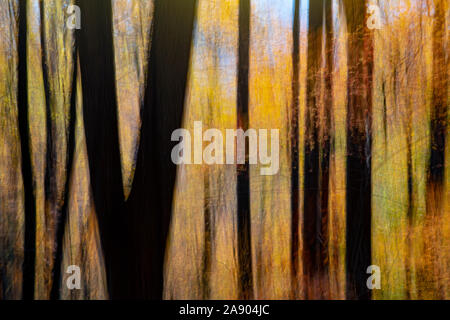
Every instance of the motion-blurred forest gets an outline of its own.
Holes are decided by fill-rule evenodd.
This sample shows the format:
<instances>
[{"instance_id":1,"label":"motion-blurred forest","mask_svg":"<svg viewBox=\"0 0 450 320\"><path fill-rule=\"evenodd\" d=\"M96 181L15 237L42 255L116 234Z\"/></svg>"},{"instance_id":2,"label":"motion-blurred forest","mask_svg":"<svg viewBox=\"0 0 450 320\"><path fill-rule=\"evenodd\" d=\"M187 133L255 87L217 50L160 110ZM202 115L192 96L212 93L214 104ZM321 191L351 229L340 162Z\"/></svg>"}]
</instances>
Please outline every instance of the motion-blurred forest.
<instances>
[{"instance_id":1,"label":"motion-blurred forest","mask_svg":"<svg viewBox=\"0 0 450 320\"><path fill-rule=\"evenodd\" d=\"M162 299L450 299L450 225L449 106L450 2L446 0L1 0L0 5L0 299L108 299L131 298ZM178 128L193 130L193 121L202 121L205 128L280 129L280 171L274 176L261 176L259 165L173 165L171 133ZM71 290L66 286L67 268L73 264L81 268L81 290ZM366 284L369 265L380 266L381 289L370 290ZM67 28L68 8L75 3L81 10L81 29ZM375 13L379 19L375 29L371 23Z\"/></svg>"}]
</instances>

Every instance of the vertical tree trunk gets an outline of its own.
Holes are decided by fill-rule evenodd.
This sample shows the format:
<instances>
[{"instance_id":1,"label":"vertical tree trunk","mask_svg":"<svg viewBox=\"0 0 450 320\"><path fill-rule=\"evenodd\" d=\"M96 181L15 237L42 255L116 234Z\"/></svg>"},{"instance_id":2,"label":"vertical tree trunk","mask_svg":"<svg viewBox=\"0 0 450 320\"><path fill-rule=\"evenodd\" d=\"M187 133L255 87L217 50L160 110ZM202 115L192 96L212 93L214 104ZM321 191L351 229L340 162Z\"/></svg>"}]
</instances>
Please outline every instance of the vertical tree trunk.
<instances>
[{"instance_id":1,"label":"vertical tree trunk","mask_svg":"<svg viewBox=\"0 0 450 320\"><path fill-rule=\"evenodd\" d=\"M180 127L191 40L195 1L156 1L153 34L154 38L150 55L149 78L145 95L142 122L142 133L134 180L128 202L124 202L118 134L112 29L112 10L110 1L90 1L80 0L83 26L79 34L80 61L83 84L83 99L87 145L94 200L99 218L99 225L105 257L110 297L162 298L163 266L167 233L171 212L172 195L175 177L175 165L171 162L169 141L172 131Z\"/></svg>"},{"instance_id":2,"label":"vertical tree trunk","mask_svg":"<svg viewBox=\"0 0 450 320\"><path fill-rule=\"evenodd\" d=\"M432 42L433 50L433 85L431 119L431 148L428 183L429 188L442 188L444 176L445 162L445 149L447 121L448 93L448 85L447 68L444 67L447 65L445 42L446 26L446 18L445 1L441 0L435 0L435 10ZM437 198L432 200L442 200Z\"/></svg>"},{"instance_id":3,"label":"vertical tree trunk","mask_svg":"<svg viewBox=\"0 0 450 320\"><path fill-rule=\"evenodd\" d=\"M348 99L347 122L347 244L347 293L349 299L370 299L370 292L366 285L367 276L366 271L367 267L371 265L371 129L372 95L373 45L372 35L366 26L367 17L366 12L367 2L358 0L345 0L344 4L347 21L347 28L349 33L348 46Z\"/></svg>"},{"instance_id":4,"label":"vertical tree trunk","mask_svg":"<svg viewBox=\"0 0 450 320\"><path fill-rule=\"evenodd\" d=\"M328 63L328 74L333 78L329 81L332 88L332 100L330 103L332 106L330 118L330 155L328 229L328 245L330 298L335 299L346 299L346 293L346 190L346 125L345 121L347 112L347 51L347 37L345 16L343 12L343 5L340 1L336 7L336 11L334 23L330 22L331 14L327 14L327 25L333 31L326 33L331 40L327 40L328 45L327 56L332 61Z\"/></svg>"},{"instance_id":5,"label":"vertical tree trunk","mask_svg":"<svg viewBox=\"0 0 450 320\"><path fill-rule=\"evenodd\" d=\"M320 162L320 184L319 188L320 196L320 219L319 223L321 224L320 235L322 242L320 255L322 262L323 273L324 277L323 290L324 297L330 299L329 276L330 267L329 264L329 228L330 212L329 208L330 180L330 165L331 143L332 135L334 134L332 126L333 97L333 93L334 43L332 4L332 0L324 0L324 12L323 16L324 20L323 34L324 40L322 47L321 70L321 98L319 114L319 134Z\"/></svg>"},{"instance_id":6,"label":"vertical tree trunk","mask_svg":"<svg viewBox=\"0 0 450 320\"><path fill-rule=\"evenodd\" d=\"M196 5L196 0L178 0L174 1L156 0L154 10L153 35L147 84L142 115L142 129L134 179L130 195L125 205L123 214L127 220L125 237L129 238L126 251L122 258L127 265L129 276L120 293L120 296L140 298L161 299L163 295L163 270L169 226L172 212L173 193L176 175L176 167L170 158L173 144L169 143L173 131L181 127L189 61L191 49L191 43Z\"/></svg>"},{"instance_id":7,"label":"vertical tree trunk","mask_svg":"<svg viewBox=\"0 0 450 320\"><path fill-rule=\"evenodd\" d=\"M299 276L300 246L299 240L300 236L299 225L300 212L299 195L300 192L299 187L299 109L300 105L299 101L300 95L300 0L295 0L294 8L293 29L293 43L292 58L293 68L292 91L292 106L291 133L290 135L292 140L291 153L291 208L292 212L291 225L291 239L292 245L291 249L292 263L293 297L299 297L302 287Z\"/></svg>"},{"instance_id":8,"label":"vertical tree trunk","mask_svg":"<svg viewBox=\"0 0 450 320\"><path fill-rule=\"evenodd\" d=\"M434 0L434 13L432 37L432 51L433 55L432 68L433 72L432 79L432 91L430 135L430 154L427 181L427 225L429 228L427 233L430 247L429 252L433 262L431 266L434 275L433 277L435 298L440 299L445 298L445 282L444 269L445 263L441 258L442 256L441 251L446 249L441 248L443 237L442 229L445 206L445 167L446 163L445 154L448 119L448 59L445 44L446 32L446 15L448 12L446 1L442 0Z\"/></svg>"},{"instance_id":9,"label":"vertical tree trunk","mask_svg":"<svg viewBox=\"0 0 450 320\"><path fill-rule=\"evenodd\" d=\"M253 294L252 260L250 240L251 229L250 220L250 187L249 174L248 153L249 147L248 140L246 140L245 147L246 153L245 160L245 164L238 166L237 188L238 242L239 275L240 291L240 299L247 299L252 298ZM238 48L239 52L238 69L238 79L237 128L246 131L249 125L249 116L248 112L249 98L249 56L250 34L250 0L240 0L239 13L239 41Z\"/></svg>"},{"instance_id":10,"label":"vertical tree trunk","mask_svg":"<svg viewBox=\"0 0 450 320\"><path fill-rule=\"evenodd\" d=\"M19 299L26 295L27 300L32 297L28 289L29 280L25 271L34 272L34 262L26 259L33 254L31 241L26 241L29 249L24 258L24 221L28 212L32 211L32 191L30 161L28 150L28 135L26 114L27 110L27 72L26 33L27 23L26 2L5 1L0 4L0 20L2 32L0 36L0 158L0 300L10 300Z\"/></svg>"},{"instance_id":11,"label":"vertical tree trunk","mask_svg":"<svg viewBox=\"0 0 450 320\"><path fill-rule=\"evenodd\" d=\"M18 80L18 104L19 126L21 142L22 164L22 171L24 182L25 204L25 227L24 231L25 235L24 250L23 277L23 299L34 299L35 274L36 234L36 220L34 208L33 186L30 149L29 136L28 109L28 93L27 60L27 29L28 25L27 20L27 0L21 0L19 3L19 41L18 49L19 53Z\"/></svg>"},{"instance_id":12,"label":"vertical tree trunk","mask_svg":"<svg viewBox=\"0 0 450 320\"><path fill-rule=\"evenodd\" d=\"M333 38L331 12L331 1L325 0L310 2L308 41L308 69L307 92L306 129L305 156L305 168L304 239L305 246L304 255L306 282L305 287L310 288L306 295L310 298L329 298L328 271L328 213L330 146L330 134L332 102L332 83L333 55L332 50Z\"/></svg>"},{"instance_id":13,"label":"vertical tree trunk","mask_svg":"<svg viewBox=\"0 0 450 320\"><path fill-rule=\"evenodd\" d=\"M127 250L128 237L124 233L128 226L122 210L124 199L119 148L114 57L111 0L101 1L79 0L78 4L81 10L81 18L82 28L77 33L82 81L84 117L90 176L95 206L98 216L102 245L105 255L105 261L110 297L116 298L123 289L123 282L127 280L126 265L130 262L125 260L124 254Z\"/></svg>"}]
</instances>

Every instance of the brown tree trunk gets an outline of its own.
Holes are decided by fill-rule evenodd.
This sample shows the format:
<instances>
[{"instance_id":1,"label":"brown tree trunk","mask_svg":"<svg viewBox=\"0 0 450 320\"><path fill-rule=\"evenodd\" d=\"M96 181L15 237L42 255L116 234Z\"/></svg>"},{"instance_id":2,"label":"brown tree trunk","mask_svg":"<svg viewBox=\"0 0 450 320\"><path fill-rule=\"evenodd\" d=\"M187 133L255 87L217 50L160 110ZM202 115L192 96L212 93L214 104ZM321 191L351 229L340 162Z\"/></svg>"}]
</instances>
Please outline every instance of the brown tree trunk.
<instances>
[{"instance_id":1,"label":"brown tree trunk","mask_svg":"<svg viewBox=\"0 0 450 320\"><path fill-rule=\"evenodd\" d=\"M330 134L332 103L332 80L333 58L332 45L333 41L332 22L332 1L324 0L310 3L308 39L308 66L307 89L306 130L305 152L304 225L304 258L306 280L307 298L314 299L324 299L329 298L328 269L328 196L330 149Z\"/></svg>"},{"instance_id":2,"label":"brown tree trunk","mask_svg":"<svg viewBox=\"0 0 450 320\"><path fill-rule=\"evenodd\" d=\"M34 298L35 274L36 232L35 200L33 194L33 181L31 161L29 134L28 109L28 87L27 64L27 31L28 27L27 18L27 0L21 0L19 3L19 42L18 49L19 53L18 80L18 104L19 126L21 142L22 166L22 171L24 183L25 203L25 227L23 275L23 298L29 300Z\"/></svg>"},{"instance_id":3,"label":"brown tree trunk","mask_svg":"<svg viewBox=\"0 0 450 320\"><path fill-rule=\"evenodd\" d=\"M435 3L434 23L432 35L432 49L433 55L432 68L433 72L432 85L431 117L430 132L430 154L427 178L427 201L426 206L427 211L426 224L427 230L426 235L429 246L427 250L432 262L431 268L433 273L432 279L434 283L433 294L436 299L441 299L445 298L445 286L443 282L445 278L443 266L446 264L441 259L441 253L442 249L440 244L443 237L441 229L443 224L442 222L443 210L445 210L445 167L446 163L445 154L447 129L448 87L448 59L446 59L445 36L446 38L446 5L444 0L436 0Z\"/></svg>"},{"instance_id":4,"label":"brown tree trunk","mask_svg":"<svg viewBox=\"0 0 450 320\"><path fill-rule=\"evenodd\" d=\"M300 216L299 211L300 210L299 203L299 113L300 73L300 0L295 0L293 27L293 48L292 55L293 69L292 92L292 104L291 135L292 140L291 153L292 160L291 161L291 202L292 218L291 226L292 246L291 250L292 262L293 296L297 298L299 290L299 259L302 257L299 257L299 220Z\"/></svg>"},{"instance_id":5,"label":"brown tree trunk","mask_svg":"<svg viewBox=\"0 0 450 320\"><path fill-rule=\"evenodd\" d=\"M249 148L247 139L246 138L245 148L246 152L245 159L245 164L237 166L237 184L238 246L239 275L240 291L240 299L247 299L252 298L253 294L252 259L250 240L251 231L250 218L250 186L249 175L248 152ZM248 112L249 98L249 59L250 31L250 0L240 0L239 7L239 42L238 79L237 128L246 131L249 126L249 116Z\"/></svg>"},{"instance_id":6,"label":"brown tree trunk","mask_svg":"<svg viewBox=\"0 0 450 320\"><path fill-rule=\"evenodd\" d=\"M355 0L345 0L344 4L347 22L348 37L348 74L347 147L347 264L347 297L351 299L370 299L370 292L366 285L367 276L366 272L367 267L371 265L371 152L372 92L373 46L373 35L366 26L367 16L367 1Z\"/></svg>"}]
</instances>

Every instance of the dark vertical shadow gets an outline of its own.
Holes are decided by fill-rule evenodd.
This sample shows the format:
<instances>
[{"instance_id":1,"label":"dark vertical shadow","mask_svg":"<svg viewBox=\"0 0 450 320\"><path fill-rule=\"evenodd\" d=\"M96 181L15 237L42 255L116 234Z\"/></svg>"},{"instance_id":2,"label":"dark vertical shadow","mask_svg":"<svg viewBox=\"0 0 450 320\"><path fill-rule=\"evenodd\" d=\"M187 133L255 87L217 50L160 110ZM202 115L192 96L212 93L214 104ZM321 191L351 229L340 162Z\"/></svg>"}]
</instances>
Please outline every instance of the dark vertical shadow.
<instances>
[{"instance_id":1,"label":"dark vertical shadow","mask_svg":"<svg viewBox=\"0 0 450 320\"><path fill-rule=\"evenodd\" d=\"M22 171L24 187L25 201L25 228L23 274L23 299L30 300L34 299L35 265L36 226L35 205L31 160L29 134L28 109L28 88L27 65L27 0L19 0L19 27L18 50L19 54L18 77L18 113L22 160Z\"/></svg>"},{"instance_id":2,"label":"dark vertical shadow","mask_svg":"<svg viewBox=\"0 0 450 320\"><path fill-rule=\"evenodd\" d=\"M405 256L406 276L406 288L407 300L412 300L411 292L413 280L412 275L412 265L411 261L413 256L413 243L412 238L414 218L414 214L413 175L413 170L412 165L413 161L412 154L412 145L411 141L412 135L412 114L411 103L412 102L408 101L408 112L407 137L407 181L408 202L407 209L407 221L408 232L406 236L406 241L407 251Z\"/></svg>"},{"instance_id":3,"label":"dark vertical shadow","mask_svg":"<svg viewBox=\"0 0 450 320\"><path fill-rule=\"evenodd\" d=\"M294 283L293 288L293 297L296 298L299 286L298 269L299 257L298 253L299 249L299 167L299 102L300 83L299 81L300 57L300 0L295 0L294 8L293 27L293 49L292 53L293 69L292 92L292 108L291 131L291 171L291 239L292 278Z\"/></svg>"},{"instance_id":4,"label":"dark vertical shadow","mask_svg":"<svg viewBox=\"0 0 450 320\"><path fill-rule=\"evenodd\" d=\"M171 140L172 132L181 127L190 55L195 12L197 0L155 0L153 34L151 45L148 79L142 113L142 130L133 185L124 213L128 220L122 231L123 237L128 239L128 248L126 254L129 273L127 277L130 286L120 293L120 297L162 299L163 291L163 272L167 238L172 211L173 194L176 176L176 168L171 159L171 151L175 144Z\"/></svg>"},{"instance_id":5,"label":"dark vertical shadow","mask_svg":"<svg viewBox=\"0 0 450 320\"><path fill-rule=\"evenodd\" d=\"M320 135L319 139L320 149L320 184L319 188L320 196L320 213L318 223L320 223L320 236L318 237L320 242L320 263L322 286L322 297L326 299L330 299L329 292L329 212L329 192L330 170L331 140L334 133L331 120L333 112L333 92L332 88L333 84L334 50L334 41L332 9L332 0L324 0L324 9L323 13L325 38L325 44L323 48L324 66L323 84L322 109L323 107L320 123Z\"/></svg>"},{"instance_id":6,"label":"dark vertical shadow","mask_svg":"<svg viewBox=\"0 0 450 320\"><path fill-rule=\"evenodd\" d=\"M373 42L372 35L366 27L366 1L344 0L344 4L347 21L347 28L349 33L348 52L348 75L347 130L347 168L346 209L347 215L346 219L347 227L346 239L347 243L346 259L347 271L347 298L352 299L370 299L371 294L366 284L368 276L366 270L371 264L371 158L372 90Z\"/></svg>"},{"instance_id":7,"label":"dark vertical shadow","mask_svg":"<svg viewBox=\"0 0 450 320\"><path fill-rule=\"evenodd\" d=\"M237 200L238 248L239 278L239 295L240 299L249 299L253 298L252 260L250 239L251 235L250 214L250 196L248 155L249 145L248 139L246 139L245 146L245 164L237 166ZM250 34L250 0L240 0L239 7L239 54L238 67L237 118L237 127L246 131L249 126L248 103L249 105L249 56Z\"/></svg>"},{"instance_id":8,"label":"dark vertical shadow","mask_svg":"<svg viewBox=\"0 0 450 320\"><path fill-rule=\"evenodd\" d=\"M433 59L433 84L430 137L431 139L431 147L430 154L428 183L430 188L436 186L440 189L443 187L445 174L445 148L448 120L447 116L448 100L448 79L447 74L448 68L448 64L446 56L445 39L446 26L445 25L445 8L444 1L439 0L436 3L434 18L433 37L432 41Z\"/></svg>"},{"instance_id":9,"label":"dark vertical shadow","mask_svg":"<svg viewBox=\"0 0 450 320\"><path fill-rule=\"evenodd\" d=\"M430 269L437 274L441 274L443 271L439 265L439 251L443 250L439 242L443 235L440 227L445 209L445 177L446 155L446 136L448 132L448 109L449 105L448 94L448 73L449 67L448 50L445 45L446 33L446 9L445 0L437 0L435 4L433 20L432 49L433 53L432 64L432 71L433 75L432 84L432 94L430 128L430 149L429 162L427 170L427 183L426 187L427 191L426 201L427 217L425 221L426 227L430 230L433 235L427 235L430 249L426 249L431 253L430 261L431 261ZM443 299L445 296L445 281L442 277L438 276L435 280L433 296L438 299Z\"/></svg>"},{"instance_id":10,"label":"dark vertical shadow","mask_svg":"<svg viewBox=\"0 0 450 320\"><path fill-rule=\"evenodd\" d=\"M309 13L308 44L308 50L307 57L308 61L307 82L307 101L305 122L306 128L305 140L304 185L304 209L303 258L305 278L305 291L307 299L316 299L320 297L320 284L319 280L322 275L322 267L321 254L322 250L321 229L321 207L320 188L321 184L320 175L321 168L320 157L320 135L318 119L319 115L320 95L320 82L321 80L320 71L322 52L322 35L324 4L323 0L310 2Z\"/></svg>"},{"instance_id":11,"label":"dark vertical shadow","mask_svg":"<svg viewBox=\"0 0 450 320\"><path fill-rule=\"evenodd\" d=\"M122 183L118 129L113 39L112 9L110 0L95 1L89 0L77 0L81 10L81 29L76 32L76 39L79 51L82 84L84 121L90 173L90 179L99 225L102 247L104 253L109 294L111 298L117 297L121 282L125 281L130 275L122 271L129 262L123 256L123 252L127 251L127 238L124 233L127 227L127 218L122 211L124 199Z\"/></svg>"},{"instance_id":12,"label":"dark vertical shadow","mask_svg":"<svg viewBox=\"0 0 450 320\"><path fill-rule=\"evenodd\" d=\"M210 281L211 261L211 254L213 243L213 221L211 215L211 203L210 180L210 169L206 168L204 175L204 193L205 197L204 214L204 248L202 262L202 289L203 299L205 300L209 299L210 293L210 289L209 285Z\"/></svg>"}]
</instances>

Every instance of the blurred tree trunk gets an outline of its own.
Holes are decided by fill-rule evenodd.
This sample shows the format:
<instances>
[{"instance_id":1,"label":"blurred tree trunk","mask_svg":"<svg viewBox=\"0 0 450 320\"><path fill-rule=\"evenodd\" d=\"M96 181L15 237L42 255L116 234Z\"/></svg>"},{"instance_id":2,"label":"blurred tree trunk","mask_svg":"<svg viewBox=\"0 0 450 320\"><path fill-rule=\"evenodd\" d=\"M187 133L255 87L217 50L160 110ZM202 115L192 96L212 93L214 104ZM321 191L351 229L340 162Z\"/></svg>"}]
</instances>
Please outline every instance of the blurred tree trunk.
<instances>
[{"instance_id":1,"label":"blurred tree trunk","mask_svg":"<svg viewBox=\"0 0 450 320\"><path fill-rule=\"evenodd\" d=\"M21 95L26 89L26 16L25 1L21 2L11 0L0 3L0 299L18 299L22 297L24 276L22 265L24 261L24 224L25 214L30 211L26 209L25 196L29 201L32 196L30 189L25 190L23 179L31 178L22 174L22 167L29 169L28 165L23 163L21 157L29 161L26 145L21 145L21 137L27 140L28 134L24 117L26 110L26 96ZM32 271L31 267L25 271ZM25 146L25 152L21 151Z\"/></svg>"},{"instance_id":2,"label":"blurred tree trunk","mask_svg":"<svg viewBox=\"0 0 450 320\"><path fill-rule=\"evenodd\" d=\"M156 0L154 10L153 32L147 84L142 115L142 128L134 180L129 197L125 205L123 215L127 220L122 226L122 234L125 226L125 241L121 240L121 245L126 249L121 259L128 269L118 276L128 275L124 282L128 286L121 289L120 296L140 298L161 299L163 295L163 269L166 250L168 231L172 213L173 196L176 174L176 166L171 159L171 151L174 144L169 143L173 131L181 127L190 54L196 4L196 0L178 0L172 1Z\"/></svg>"},{"instance_id":3,"label":"blurred tree trunk","mask_svg":"<svg viewBox=\"0 0 450 320\"><path fill-rule=\"evenodd\" d=\"M250 188L249 175L248 152L248 140L246 139L245 147L246 153L245 159L245 164L238 166L237 185L238 249L239 273L240 295L240 299L250 299L253 295L253 285L252 264L250 238L251 229L250 214ZM246 131L249 126L249 59L250 37L250 21L251 7L250 0L240 0L239 5L239 35L238 54L239 58L238 63L237 114L237 127Z\"/></svg>"},{"instance_id":4,"label":"blurred tree trunk","mask_svg":"<svg viewBox=\"0 0 450 320\"><path fill-rule=\"evenodd\" d=\"M434 13L432 37L432 92L430 130L430 154L427 181L427 213L426 226L429 228L427 233L429 246L426 253L430 258L431 265L429 266L433 273L434 291L434 297L437 299L445 299L446 293L445 274L448 262L443 260L441 252L449 249L441 245L444 239L442 229L445 224L445 190L445 171L446 161L445 157L448 120L448 106L449 102L448 93L449 84L448 75L449 66L448 59L448 49L446 49L446 38L448 38L448 24L446 27L446 16L448 13L448 3L444 0L434 0Z\"/></svg>"},{"instance_id":5,"label":"blurred tree trunk","mask_svg":"<svg viewBox=\"0 0 450 320\"><path fill-rule=\"evenodd\" d=\"M348 73L347 148L347 292L347 297L351 299L370 299L370 292L366 285L367 276L366 271L371 264L371 154L372 88L373 52L373 34L366 26L368 1L354 0L344 0L344 5L347 22L348 40Z\"/></svg>"},{"instance_id":6,"label":"blurred tree trunk","mask_svg":"<svg viewBox=\"0 0 450 320\"><path fill-rule=\"evenodd\" d=\"M292 243L291 251L292 263L293 297L300 298L303 294L303 283L301 282L302 266L300 266L302 250L300 241L301 231L300 214L301 206L300 208L299 169L299 141L300 137L299 128L300 98L300 0L295 0L294 5L293 30L293 43L292 58L293 68L292 91L292 112L290 134L292 140L291 153L291 211L292 209L291 226Z\"/></svg>"},{"instance_id":7,"label":"blurred tree trunk","mask_svg":"<svg viewBox=\"0 0 450 320\"><path fill-rule=\"evenodd\" d=\"M348 80L347 55L347 30L343 4L340 0L334 8L335 12L331 15L327 12L327 26L331 26L333 33L327 31L328 42L327 58L332 60L328 63L327 74L332 77L328 81L332 91L331 97L330 130L329 134L330 144L329 194L328 223L328 246L330 298L335 299L346 299L346 182L347 128L345 120L347 115L347 86Z\"/></svg>"},{"instance_id":8,"label":"blurred tree trunk","mask_svg":"<svg viewBox=\"0 0 450 320\"><path fill-rule=\"evenodd\" d=\"M333 96L332 92L333 46L332 1L325 0L311 2L309 14L308 47L307 109L306 114L305 170L304 207L304 241L305 285L307 297L311 299L324 299L329 298L328 251L328 215L329 179L331 119Z\"/></svg>"},{"instance_id":9,"label":"blurred tree trunk","mask_svg":"<svg viewBox=\"0 0 450 320\"><path fill-rule=\"evenodd\" d=\"M112 12L111 0L101 1L79 0L82 28L77 31L77 43L79 50L83 97L83 109L90 178L95 206L98 217L102 247L104 251L108 288L111 298L116 298L123 289L121 285L129 277L126 267L129 262L124 255L127 250L128 237L124 233L127 229L126 221L128 217L123 215L124 194L123 189L118 130L116 90L114 59ZM124 237L117 237L120 233Z\"/></svg>"}]
</instances>

